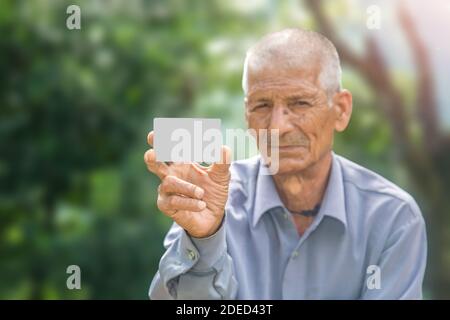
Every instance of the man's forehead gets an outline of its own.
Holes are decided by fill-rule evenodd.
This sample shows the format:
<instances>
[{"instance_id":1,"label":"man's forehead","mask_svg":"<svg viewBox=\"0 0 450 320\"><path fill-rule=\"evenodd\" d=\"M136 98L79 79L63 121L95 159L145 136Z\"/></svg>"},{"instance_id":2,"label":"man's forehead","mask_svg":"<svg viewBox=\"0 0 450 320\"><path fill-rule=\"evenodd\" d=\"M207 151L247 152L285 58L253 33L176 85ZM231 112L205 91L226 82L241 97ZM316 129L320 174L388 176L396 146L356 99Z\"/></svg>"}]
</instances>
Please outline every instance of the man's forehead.
<instances>
[{"instance_id":1,"label":"man's forehead","mask_svg":"<svg viewBox=\"0 0 450 320\"><path fill-rule=\"evenodd\" d=\"M319 72L317 72L312 68L294 68L290 70L273 70L249 70L248 79L248 96L260 95L266 93L266 95L269 91L281 93L288 93L292 91L299 91L305 94L314 94L320 89L319 78Z\"/></svg>"},{"instance_id":2,"label":"man's forehead","mask_svg":"<svg viewBox=\"0 0 450 320\"><path fill-rule=\"evenodd\" d=\"M251 98L257 98L263 96L268 96L276 94L285 95L300 94L304 96L312 96L316 94L319 90L316 84L310 82L305 80L299 79L295 81L290 81L287 79L281 81L267 79L267 81L261 81L250 84L249 88L248 97Z\"/></svg>"}]
</instances>

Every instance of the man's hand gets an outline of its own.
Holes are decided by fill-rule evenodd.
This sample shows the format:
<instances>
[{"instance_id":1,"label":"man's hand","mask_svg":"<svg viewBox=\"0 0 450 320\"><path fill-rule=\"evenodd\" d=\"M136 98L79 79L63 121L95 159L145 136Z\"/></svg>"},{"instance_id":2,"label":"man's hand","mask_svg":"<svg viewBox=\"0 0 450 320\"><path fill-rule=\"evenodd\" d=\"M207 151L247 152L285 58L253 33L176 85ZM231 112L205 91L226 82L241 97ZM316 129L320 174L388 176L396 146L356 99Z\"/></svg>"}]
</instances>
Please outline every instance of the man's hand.
<instances>
[{"instance_id":1,"label":"man's hand","mask_svg":"<svg viewBox=\"0 0 450 320\"><path fill-rule=\"evenodd\" d=\"M230 180L229 168L231 161L231 150L227 147L222 145L221 154L221 163L215 163L208 167L202 166L196 163L177 163L167 164L163 162L157 162L154 150L150 148L145 154L144 157L148 170L154 173L161 179L161 183L158 188L158 197L157 204L159 209L165 214L171 218L181 227L187 231L189 235L198 238L208 237L217 231L223 219L225 206L228 196L228 188ZM153 146L153 130L148 135L147 139L150 146Z\"/></svg>"}]
</instances>

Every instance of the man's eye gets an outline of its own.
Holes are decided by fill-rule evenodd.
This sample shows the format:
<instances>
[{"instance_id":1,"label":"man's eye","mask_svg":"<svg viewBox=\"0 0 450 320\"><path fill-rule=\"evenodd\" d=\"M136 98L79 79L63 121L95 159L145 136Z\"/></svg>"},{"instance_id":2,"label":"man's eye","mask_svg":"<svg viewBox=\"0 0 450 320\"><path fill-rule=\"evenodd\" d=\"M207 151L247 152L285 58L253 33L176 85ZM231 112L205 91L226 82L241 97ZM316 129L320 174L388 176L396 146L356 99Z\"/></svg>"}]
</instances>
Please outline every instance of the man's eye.
<instances>
[{"instance_id":1,"label":"man's eye","mask_svg":"<svg viewBox=\"0 0 450 320\"><path fill-rule=\"evenodd\" d=\"M261 109L269 107L269 104L267 103L261 103L256 105L255 104L254 110Z\"/></svg>"},{"instance_id":2,"label":"man's eye","mask_svg":"<svg viewBox=\"0 0 450 320\"><path fill-rule=\"evenodd\" d=\"M302 100L301 100L297 100L292 103L295 106L306 107L311 105L306 101Z\"/></svg>"}]
</instances>

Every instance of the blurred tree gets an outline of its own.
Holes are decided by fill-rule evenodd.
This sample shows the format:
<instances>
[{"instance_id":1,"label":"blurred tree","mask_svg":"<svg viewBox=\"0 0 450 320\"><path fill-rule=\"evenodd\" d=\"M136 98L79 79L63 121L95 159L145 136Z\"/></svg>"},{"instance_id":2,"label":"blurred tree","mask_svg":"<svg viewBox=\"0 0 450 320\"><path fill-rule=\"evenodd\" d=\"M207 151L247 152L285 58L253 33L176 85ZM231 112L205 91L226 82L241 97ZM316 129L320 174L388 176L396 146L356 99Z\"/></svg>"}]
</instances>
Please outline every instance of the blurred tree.
<instances>
[{"instance_id":1,"label":"blurred tree","mask_svg":"<svg viewBox=\"0 0 450 320\"><path fill-rule=\"evenodd\" d=\"M96 8L88 2L83 2L83 30L69 32L65 27L67 1L54 4L43 1L33 3L17 1L1 1L0 31L2 35L0 42L0 142L2 153L0 168L1 215L0 234L4 237L0 243L1 263L0 270L1 288L6 292L26 281L26 297L41 298L54 295L46 287L54 275L62 274L63 279L67 262L58 260L58 253L65 248L58 243L63 235L56 224L58 205L65 202L80 207L88 205L92 191L90 180L95 170L124 163L139 141L141 152L150 123L144 123L156 109L163 110L167 116L175 115L177 106L190 104L189 80L172 83L178 72L179 52L188 52L194 40L183 34L183 28L174 17L182 12L164 13L163 2L146 3L147 14L139 15L140 21L134 20L141 8L128 5ZM96 251L112 256L95 261L106 277L106 270L120 270L120 266L115 267L111 257L118 253L113 250L104 250L109 246L120 252L127 246L99 244L107 238L121 237L117 227L123 221L119 219L102 221L94 219L91 238L95 243L88 260L97 255ZM112 295L98 273L95 278L104 286L93 296L100 297L124 296L117 287ZM173 101L163 101L167 91L172 91ZM89 245L79 241L79 252ZM103 193L111 192L110 186L104 185ZM143 286L148 286L149 273ZM103 16L103 9L110 14Z\"/></svg>"}]
</instances>

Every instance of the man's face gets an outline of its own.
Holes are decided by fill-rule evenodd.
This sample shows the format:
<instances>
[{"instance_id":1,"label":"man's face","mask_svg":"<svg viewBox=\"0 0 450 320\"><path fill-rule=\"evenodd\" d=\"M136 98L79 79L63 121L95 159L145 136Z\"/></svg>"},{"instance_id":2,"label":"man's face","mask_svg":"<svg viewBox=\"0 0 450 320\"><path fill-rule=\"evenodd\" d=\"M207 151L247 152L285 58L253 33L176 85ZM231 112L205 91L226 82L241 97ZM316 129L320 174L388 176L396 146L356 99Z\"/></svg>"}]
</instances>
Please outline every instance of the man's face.
<instances>
[{"instance_id":1,"label":"man's face","mask_svg":"<svg viewBox=\"0 0 450 320\"><path fill-rule=\"evenodd\" d=\"M279 129L279 169L278 174L284 174L302 171L314 164L330 151L332 147L335 124L337 117L336 109L328 104L327 92L319 85L320 63L313 63L304 68L279 68L273 65L260 67L256 70L248 69L248 93L246 99L246 117L249 128L257 131L261 129Z\"/></svg>"}]
</instances>

